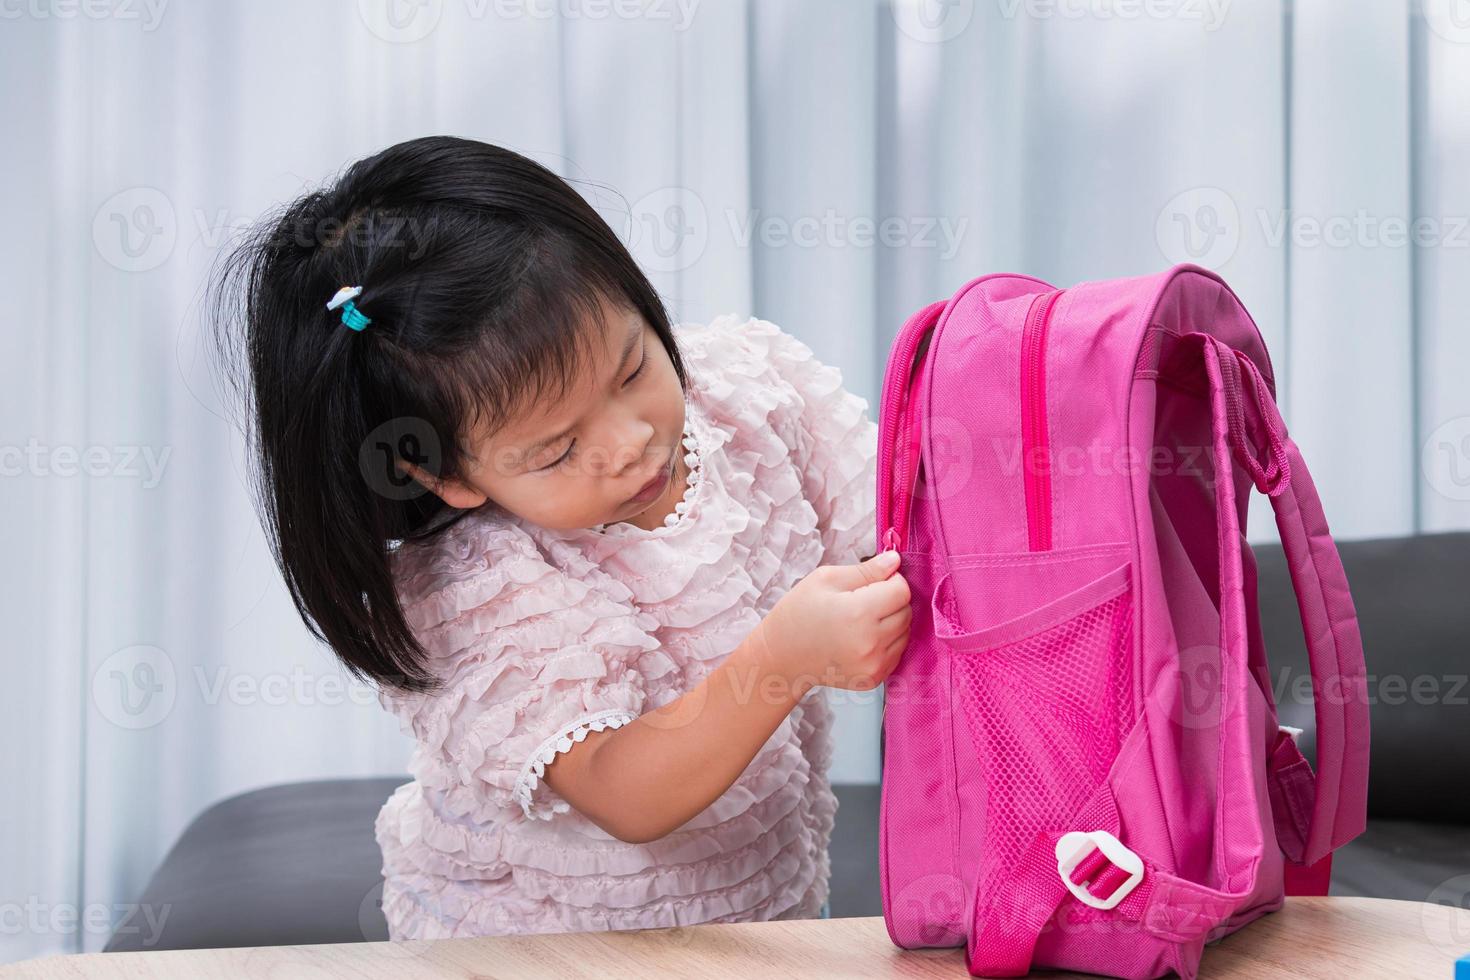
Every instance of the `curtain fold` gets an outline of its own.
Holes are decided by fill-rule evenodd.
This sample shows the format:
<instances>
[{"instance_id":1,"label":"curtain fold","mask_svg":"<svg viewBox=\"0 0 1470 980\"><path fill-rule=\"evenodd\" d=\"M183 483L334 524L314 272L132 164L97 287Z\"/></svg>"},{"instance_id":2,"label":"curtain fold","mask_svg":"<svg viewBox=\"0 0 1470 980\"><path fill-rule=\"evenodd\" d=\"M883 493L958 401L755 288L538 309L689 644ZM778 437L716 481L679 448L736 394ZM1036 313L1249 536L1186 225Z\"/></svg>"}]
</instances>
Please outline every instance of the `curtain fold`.
<instances>
[{"instance_id":1,"label":"curtain fold","mask_svg":"<svg viewBox=\"0 0 1470 980\"><path fill-rule=\"evenodd\" d=\"M32 4L0 21L2 206L3 434L9 684L0 698L6 793L0 825L0 961L100 946L179 832L209 803L284 781L404 771L411 742L304 630L269 557L245 483L244 445L225 417L201 324L202 283L235 231L363 156L413 135L452 133L507 145L565 175L621 233L681 321L731 312L774 320L836 366L874 414L887 346L906 315L985 271L1023 271L1059 283L1153 272L1181 260L1215 267L1239 292L1267 337L1290 429L1311 462L1337 536L1345 538L1470 527L1469 232L1470 125L1460 103L1470 79L1470 34L1439 0L1339 9L1323 1L1147 4L1132 18L1114 4L909 0L661 0L638 5L435 0L82 6L105 17ZM839 713L835 781L877 780L879 696L831 692ZM1268 507L1254 506L1250 539L1274 538Z\"/></svg>"}]
</instances>

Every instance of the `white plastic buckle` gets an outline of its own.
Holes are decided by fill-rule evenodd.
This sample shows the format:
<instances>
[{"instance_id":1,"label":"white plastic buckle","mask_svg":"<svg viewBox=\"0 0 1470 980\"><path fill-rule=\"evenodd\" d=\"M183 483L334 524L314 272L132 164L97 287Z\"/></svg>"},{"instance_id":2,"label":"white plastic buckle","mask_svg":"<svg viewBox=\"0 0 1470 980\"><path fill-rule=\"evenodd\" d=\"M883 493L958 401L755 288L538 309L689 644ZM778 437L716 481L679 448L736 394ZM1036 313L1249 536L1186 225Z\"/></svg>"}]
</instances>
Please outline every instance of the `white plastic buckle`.
<instances>
[{"instance_id":1,"label":"white plastic buckle","mask_svg":"<svg viewBox=\"0 0 1470 980\"><path fill-rule=\"evenodd\" d=\"M1138 885L1143 875L1143 860L1124 845L1110 832L1102 830L1088 832L1074 831L1063 835L1057 842L1055 850L1058 862L1058 872L1063 882L1073 896L1088 906L1102 910L1113 909ZM1130 875L1107 898L1098 898L1088 891L1086 884L1073 881L1071 875L1078 865L1095 848L1101 850L1106 858Z\"/></svg>"}]
</instances>

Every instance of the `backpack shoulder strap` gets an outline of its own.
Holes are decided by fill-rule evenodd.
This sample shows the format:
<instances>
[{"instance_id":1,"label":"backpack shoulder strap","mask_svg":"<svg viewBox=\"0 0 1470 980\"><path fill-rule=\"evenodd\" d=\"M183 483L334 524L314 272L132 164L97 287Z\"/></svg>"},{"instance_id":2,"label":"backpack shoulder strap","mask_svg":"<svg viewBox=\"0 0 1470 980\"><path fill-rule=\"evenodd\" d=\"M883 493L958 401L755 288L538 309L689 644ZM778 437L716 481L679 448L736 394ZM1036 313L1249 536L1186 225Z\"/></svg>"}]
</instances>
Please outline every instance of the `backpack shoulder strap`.
<instances>
[{"instance_id":1,"label":"backpack shoulder strap","mask_svg":"<svg viewBox=\"0 0 1470 980\"><path fill-rule=\"evenodd\" d=\"M1270 499L1301 616L1312 677L1316 731L1316 772L1310 818L1296 862L1311 866L1361 833L1365 829L1369 750L1369 718L1364 657L1360 631L1344 568L1314 483L1297 445L1291 439L1263 378L1251 357L1216 340L1231 418L1233 446L1260 489ZM1264 469L1255 458L1252 431L1265 433L1270 459Z\"/></svg>"}]
</instances>

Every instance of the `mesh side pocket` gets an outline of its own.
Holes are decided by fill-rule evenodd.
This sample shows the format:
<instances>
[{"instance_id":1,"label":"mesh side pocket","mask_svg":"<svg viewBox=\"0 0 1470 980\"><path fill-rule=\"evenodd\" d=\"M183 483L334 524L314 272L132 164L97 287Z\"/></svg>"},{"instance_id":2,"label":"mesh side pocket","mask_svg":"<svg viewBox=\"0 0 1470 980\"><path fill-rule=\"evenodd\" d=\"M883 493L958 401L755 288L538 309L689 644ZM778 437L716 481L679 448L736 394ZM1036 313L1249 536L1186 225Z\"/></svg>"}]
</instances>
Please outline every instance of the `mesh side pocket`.
<instances>
[{"instance_id":1,"label":"mesh side pocket","mask_svg":"<svg viewBox=\"0 0 1470 980\"><path fill-rule=\"evenodd\" d=\"M955 696L962 709L985 782L982 838L987 859L981 875L1004 874L1040 829L1073 829L1068 824L1109 771L1133 717L1131 672L1132 590L1118 594L1030 637L990 648L953 653Z\"/></svg>"}]
</instances>

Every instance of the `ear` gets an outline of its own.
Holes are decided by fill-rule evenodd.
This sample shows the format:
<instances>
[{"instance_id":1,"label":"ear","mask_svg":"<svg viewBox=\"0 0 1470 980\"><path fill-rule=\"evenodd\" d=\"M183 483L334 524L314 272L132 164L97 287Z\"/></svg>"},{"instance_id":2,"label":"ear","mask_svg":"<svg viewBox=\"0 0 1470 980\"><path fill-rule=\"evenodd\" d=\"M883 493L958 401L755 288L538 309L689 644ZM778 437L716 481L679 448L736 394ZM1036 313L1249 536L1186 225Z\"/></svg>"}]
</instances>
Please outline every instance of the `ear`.
<instances>
[{"instance_id":1,"label":"ear","mask_svg":"<svg viewBox=\"0 0 1470 980\"><path fill-rule=\"evenodd\" d=\"M486 503L488 499L486 495L473 487L458 480L441 480L414 464L399 459L395 461L400 470L406 473L423 486L441 498L447 505L460 509L475 509Z\"/></svg>"}]
</instances>

